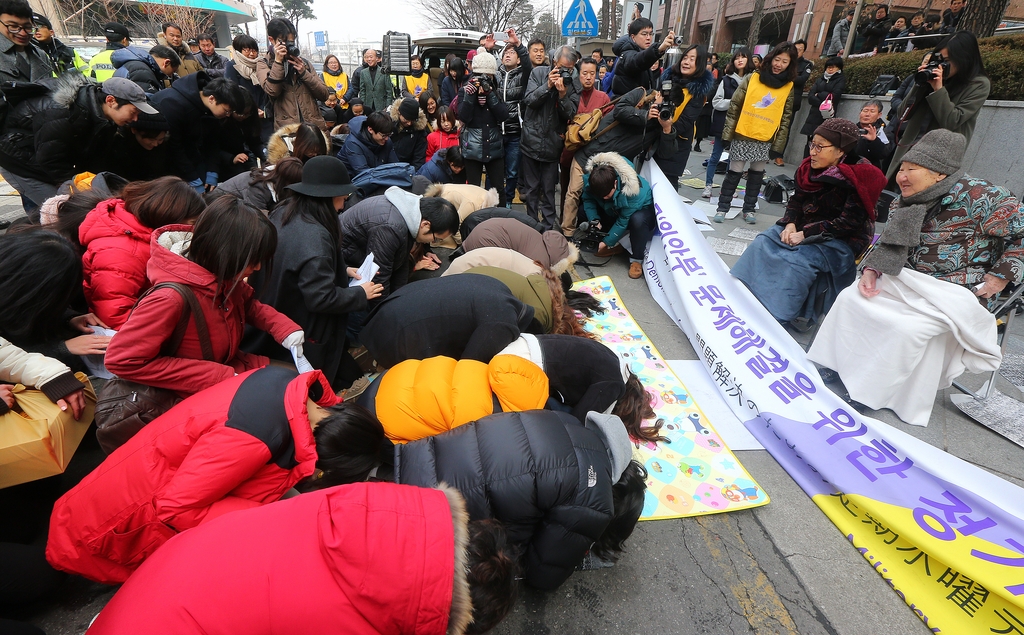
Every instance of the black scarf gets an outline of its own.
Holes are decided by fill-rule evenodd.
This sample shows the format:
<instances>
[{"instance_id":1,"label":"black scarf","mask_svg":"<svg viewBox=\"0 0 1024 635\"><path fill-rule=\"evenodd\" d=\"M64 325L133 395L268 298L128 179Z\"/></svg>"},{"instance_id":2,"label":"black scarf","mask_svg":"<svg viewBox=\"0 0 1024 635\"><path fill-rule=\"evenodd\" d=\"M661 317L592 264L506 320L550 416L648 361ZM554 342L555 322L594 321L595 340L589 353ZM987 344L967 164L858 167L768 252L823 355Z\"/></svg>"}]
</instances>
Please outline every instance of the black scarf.
<instances>
[{"instance_id":1,"label":"black scarf","mask_svg":"<svg viewBox=\"0 0 1024 635\"><path fill-rule=\"evenodd\" d=\"M755 71L759 76L759 81L772 89L777 89L781 88L792 81L788 76L773 74L770 69L770 65L763 62L761 70Z\"/></svg>"}]
</instances>

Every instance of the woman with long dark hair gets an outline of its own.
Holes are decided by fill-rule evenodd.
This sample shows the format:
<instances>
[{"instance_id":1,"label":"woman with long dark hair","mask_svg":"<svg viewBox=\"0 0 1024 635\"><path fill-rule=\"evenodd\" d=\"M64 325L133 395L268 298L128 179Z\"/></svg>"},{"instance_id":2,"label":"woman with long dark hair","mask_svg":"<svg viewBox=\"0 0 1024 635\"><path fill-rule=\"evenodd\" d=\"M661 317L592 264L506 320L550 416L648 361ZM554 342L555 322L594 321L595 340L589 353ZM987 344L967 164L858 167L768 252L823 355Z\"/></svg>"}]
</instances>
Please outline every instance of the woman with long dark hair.
<instances>
[{"instance_id":1,"label":"woman with long dark hair","mask_svg":"<svg viewBox=\"0 0 1024 635\"><path fill-rule=\"evenodd\" d=\"M676 108L671 116L677 138L678 150L670 159L655 159L675 189L679 187L679 179L684 172L692 148L696 122L714 86L714 76L707 68L708 55L705 46L693 44L685 49L679 65L664 72L661 79L662 83L671 81L672 101Z\"/></svg>"},{"instance_id":2,"label":"woman with long dark hair","mask_svg":"<svg viewBox=\"0 0 1024 635\"><path fill-rule=\"evenodd\" d=\"M270 216L278 235L273 271L258 273L251 278L251 283L265 302L279 310L301 326L305 335L304 352L311 365L323 372L334 389L347 388L361 373L347 352L345 341L349 313L366 310L368 301L381 295L383 286L368 280L357 286L349 286L350 280L358 276L354 268L347 268L340 254L340 226L338 218L348 196L355 191L344 164L336 157L314 157L303 167L301 182L287 186L293 194ZM268 333L251 331L245 342L246 350L289 362L291 356Z\"/></svg>"},{"instance_id":3,"label":"woman with long dark hair","mask_svg":"<svg viewBox=\"0 0 1024 635\"><path fill-rule=\"evenodd\" d=\"M723 151L722 133L733 94L745 76L752 72L750 51L745 47L740 47L733 55L725 69L723 77L712 100L713 107L711 133L714 138L713 148L707 164L705 187L702 193L702 198L707 199L711 198L713 186L713 178Z\"/></svg>"},{"instance_id":4,"label":"woman with long dark hair","mask_svg":"<svg viewBox=\"0 0 1024 635\"><path fill-rule=\"evenodd\" d=\"M418 100L421 112L423 112L427 119L431 131L437 130L439 125L438 123L439 107L437 96L432 91L420 94Z\"/></svg>"},{"instance_id":5,"label":"woman with long dark hair","mask_svg":"<svg viewBox=\"0 0 1024 635\"><path fill-rule=\"evenodd\" d=\"M0 315L0 336L20 348L59 360L75 372L89 372L79 356L104 353L111 338L93 334L90 325L103 325L93 314L87 314L69 318L74 313L69 310L72 300L82 287L82 262L78 250L58 233L35 226L30 226L23 230L9 232L0 238Z\"/></svg>"},{"instance_id":6,"label":"woman with long dark hair","mask_svg":"<svg viewBox=\"0 0 1024 635\"><path fill-rule=\"evenodd\" d=\"M451 106L455 100L460 94L469 77L469 73L464 62L461 58L456 57L449 65L446 75L443 79L441 85L441 105Z\"/></svg>"},{"instance_id":7,"label":"woman with long dark hair","mask_svg":"<svg viewBox=\"0 0 1024 635\"><path fill-rule=\"evenodd\" d=\"M985 74L977 39L970 31L959 31L940 42L922 61L919 72L927 71L929 62L942 58L936 68L930 70L931 78L925 82L918 81L899 107L895 124L891 124L897 144L887 175L890 180L894 178L905 154L923 135L932 130L944 129L964 135L969 146L979 113L991 90L991 83Z\"/></svg>"},{"instance_id":8,"label":"woman with long dark hair","mask_svg":"<svg viewBox=\"0 0 1024 635\"><path fill-rule=\"evenodd\" d=\"M80 243L85 250L83 258L83 278L85 297L92 312L111 329L117 330L123 325L142 291L149 287L146 271L150 253L150 244L153 231L166 225L190 223L204 210L203 200L186 182L176 177L168 176L153 180L129 183L119 197L100 202L86 217L79 229Z\"/></svg>"},{"instance_id":9,"label":"woman with long dark hair","mask_svg":"<svg viewBox=\"0 0 1024 635\"><path fill-rule=\"evenodd\" d=\"M232 196L221 196L201 214L194 225L168 225L153 232L150 261L147 267L148 277L153 284L174 283L188 287L206 324L207 338L200 334L195 312L176 350L166 350L188 301L180 291L166 286L156 289L141 299L108 348L105 361L108 370L120 378L177 392L181 396L188 396L247 370L263 367L269 363L269 358L242 352L240 344L246 324L270 332L275 341L288 348L302 345L303 335L299 326L273 308L258 301L245 279L271 262L277 246L276 230L264 214Z\"/></svg>"},{"instance_id":10,"label":"woman with long dark hair","mask_svg":"<svg viewBox=\"0 0 1024 635\"><path fill-rule=\"evenodd\" d=\"M722 139L730 142L730 167L721 189L714 221L723 222L743 173L744 167L749 164L743 207L743 220L750 225L756 223L755 208L771 149L781 154L785 151L794 110L796 94L794 83L797 73L798 50L789 41L776 46L764 60L759 69L745 78L734 93L723 130Z\"/></svg>"}]
</instances>

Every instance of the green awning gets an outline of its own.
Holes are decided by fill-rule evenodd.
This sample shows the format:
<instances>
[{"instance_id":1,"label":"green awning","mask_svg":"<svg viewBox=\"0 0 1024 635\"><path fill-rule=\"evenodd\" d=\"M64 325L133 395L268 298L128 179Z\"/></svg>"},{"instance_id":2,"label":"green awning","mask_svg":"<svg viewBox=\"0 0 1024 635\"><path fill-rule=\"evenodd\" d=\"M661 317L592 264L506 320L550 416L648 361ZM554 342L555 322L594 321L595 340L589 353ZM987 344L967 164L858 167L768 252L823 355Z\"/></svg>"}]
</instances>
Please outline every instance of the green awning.
<instances>
[{"instance_id":1,"label":"green awning","mask_svg":"<svg viewBox=\"0 0 1024 635\"><path fill-rule=\"evenodd\" d=\"M231 14L240 15L252 18L252 14L233 5L215 0L140 0L140 3L178 6L194 8L209 11L222 12Z\"/></svg>"}]
</instances>

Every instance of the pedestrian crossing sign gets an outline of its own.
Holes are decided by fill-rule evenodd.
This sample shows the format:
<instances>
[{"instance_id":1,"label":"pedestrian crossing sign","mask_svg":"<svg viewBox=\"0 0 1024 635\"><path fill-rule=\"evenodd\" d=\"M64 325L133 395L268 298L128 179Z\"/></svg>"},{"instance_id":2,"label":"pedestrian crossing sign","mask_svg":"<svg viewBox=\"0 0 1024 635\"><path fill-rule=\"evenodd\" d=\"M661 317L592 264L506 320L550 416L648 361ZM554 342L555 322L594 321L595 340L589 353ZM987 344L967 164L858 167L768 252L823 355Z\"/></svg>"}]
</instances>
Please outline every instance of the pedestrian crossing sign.
<instances>
[{"instance_id":1,"label":"pedestrian crossing sign","mask_svg":"<svg viewBox=\"0 0 1024 635\"><path fill-rule=\"evenodd\" d=\"M578 36L591 37L598 35L598 20L595 12L591 6L589 0L575 0L569 9L562 23L562 35L565 37L574 37Z\"/></svg>"}]
</instances>

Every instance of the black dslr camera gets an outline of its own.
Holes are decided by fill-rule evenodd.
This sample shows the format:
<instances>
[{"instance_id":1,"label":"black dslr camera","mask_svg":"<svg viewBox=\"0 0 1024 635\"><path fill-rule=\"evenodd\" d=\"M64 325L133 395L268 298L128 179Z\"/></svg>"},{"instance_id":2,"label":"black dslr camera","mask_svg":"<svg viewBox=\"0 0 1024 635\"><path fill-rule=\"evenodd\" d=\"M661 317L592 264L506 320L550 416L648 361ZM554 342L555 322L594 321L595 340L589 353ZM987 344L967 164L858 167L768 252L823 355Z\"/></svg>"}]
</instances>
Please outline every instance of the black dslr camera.
<instances>
[{"instance_id":1,"label":"black dslr camera","mask_svg":"<svg viewBox=\"0 0 1024 635\"><path fill-rule=\"evenodd\" d=\"M471 77L471 81L480 93L488 93L493 90L493 86L488 76L482 74L474 73Z\"/></svg>"},{"instance_id":2,"label":"black dslr camera","mask_svg":"<svg viewBox=\"0 0 1024 635\"><path fill-rule=\"evenodd\" d=\"M936 69L942 68L943 77L948 78L950 71L950 64L941 54L936 52L931 55L927 64L923 70L919 70L915 75L915 82L918 84L926 84L934 78Z\"/></svg>"},{"instance_id":3,"label":"black dslr camera","mask_svg":"<svg viewBox=\"0 0 1024 635\"><path fill-rule=\"evenodd\" d=\"M298 46L293 42L286 42L287 55L290 57L297 58L300 56L300 50Z\"/></svg>"},{"instance_id":4,"label":"black dslr camera","mask_svg":"<svg viewBox=\"0 0 1024 635\"><path fill-rule=\"evenodd\" d=\"M558 67L559 74L565 85L568 86L571 81L572 77L572 70L567 68L562 67Z\"/></svg>"},{"instance_id":5,"label":"black dslr camera","mask_svg":"<svg viewBox=\"0 0 1024 635\"><path fill-rule=\"evenodd\" d=\"M660 91L663 99L662 103L659 106L659 118L662 120L667 121L671 120L674 114L675 107L671 99L673 83L669 80L667 80L662 83Z\"/></svg>"}]
</instances>

